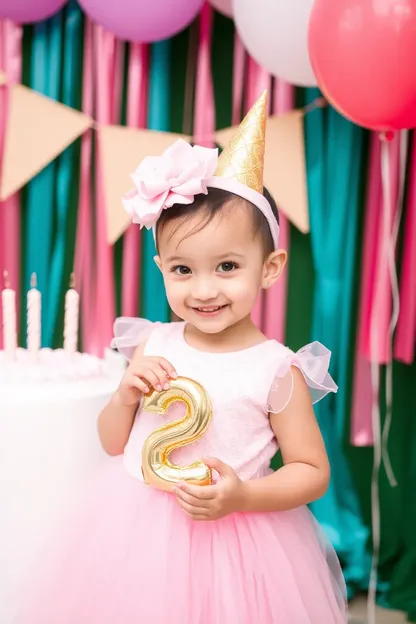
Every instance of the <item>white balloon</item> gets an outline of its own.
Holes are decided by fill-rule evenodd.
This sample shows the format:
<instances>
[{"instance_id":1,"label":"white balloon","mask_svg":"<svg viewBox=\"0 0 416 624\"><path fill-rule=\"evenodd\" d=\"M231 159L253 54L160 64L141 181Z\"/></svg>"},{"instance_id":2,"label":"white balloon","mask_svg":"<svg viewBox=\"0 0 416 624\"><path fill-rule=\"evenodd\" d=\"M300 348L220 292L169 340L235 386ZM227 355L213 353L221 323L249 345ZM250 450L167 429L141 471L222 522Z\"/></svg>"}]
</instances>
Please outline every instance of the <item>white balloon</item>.
<instances>
[{"instance_id":1,"label":"white balloon","mask_svg":"<svg viewBox=\"0 0 416 624\"><path fill-rule=\"evenodd\" d=\"M310 63L308 49L308 29L309 19L314 0L232 0L234 19L237 30L250 55L262 66L267 69L270 73L295 85L302 86L316 86L317 82Z\"/></svg>"},{"instance_id":2,"label":"white balloon","mask_svg":"<svg viewBox=\"0 0 416 624\"><path fill-rule=\"evenodd\" d=\"M232 18L233 16L232 8L232 4L231 0L210 0L210 3L215 9L228 17Z\"/></svg>"}]
</instances>

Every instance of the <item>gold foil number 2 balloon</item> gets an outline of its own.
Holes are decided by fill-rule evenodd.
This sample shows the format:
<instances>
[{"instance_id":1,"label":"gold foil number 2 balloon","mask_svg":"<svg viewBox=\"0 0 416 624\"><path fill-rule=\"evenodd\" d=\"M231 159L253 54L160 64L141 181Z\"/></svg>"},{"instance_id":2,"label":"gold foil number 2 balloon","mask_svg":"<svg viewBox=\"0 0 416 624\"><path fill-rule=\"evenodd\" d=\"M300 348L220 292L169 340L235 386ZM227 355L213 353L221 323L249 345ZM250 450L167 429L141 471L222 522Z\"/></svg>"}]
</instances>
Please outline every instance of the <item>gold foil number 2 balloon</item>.
<instances>
[{"instance_id":1,"label":"gold foil number 2 balloon","mask_svg":"<svg viewBox=\"0 0 416 624\"><path fill-rule=\"evenodd\" d=\"M163 490L170 491L179 482L184 481L198 485L209 485L212 481L212 470L201 461L197 461L187 466L174 465L169 459L169 455L174 450L193 443L201 437L206 431L212 418L212 406L208 394L202 386L193 380L183 377L179 377L175 380L171 380L169 389L161 392L153 391L144 397L142 409L153 413L164 414L172 403L181 402L186 405L186 413L182 418L159 427L149 435L144 444L142 452L142 469L144 480L148 484Z\"/></svg>"}]
</instances>

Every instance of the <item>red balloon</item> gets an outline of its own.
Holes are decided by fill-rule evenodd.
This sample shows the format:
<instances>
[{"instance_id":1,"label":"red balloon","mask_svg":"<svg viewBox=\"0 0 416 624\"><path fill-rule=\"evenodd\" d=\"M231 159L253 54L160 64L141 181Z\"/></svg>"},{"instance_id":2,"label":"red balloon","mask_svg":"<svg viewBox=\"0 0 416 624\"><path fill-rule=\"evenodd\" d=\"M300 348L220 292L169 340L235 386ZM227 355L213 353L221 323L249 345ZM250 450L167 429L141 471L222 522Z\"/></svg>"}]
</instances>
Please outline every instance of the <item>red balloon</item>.
<instances>
[{"instance_id":1,"label":"red balloon","mask_svg":"<svg viewBox=\"0 0 416 624\"><path fill-rule=\"evenodd\" d=\"M357 124L378 131L386 132L416 127L416 0L316 0L311 15L309 26L309 53L313 69L323 94L339 112Z\"/></svg>"}]
</instances>

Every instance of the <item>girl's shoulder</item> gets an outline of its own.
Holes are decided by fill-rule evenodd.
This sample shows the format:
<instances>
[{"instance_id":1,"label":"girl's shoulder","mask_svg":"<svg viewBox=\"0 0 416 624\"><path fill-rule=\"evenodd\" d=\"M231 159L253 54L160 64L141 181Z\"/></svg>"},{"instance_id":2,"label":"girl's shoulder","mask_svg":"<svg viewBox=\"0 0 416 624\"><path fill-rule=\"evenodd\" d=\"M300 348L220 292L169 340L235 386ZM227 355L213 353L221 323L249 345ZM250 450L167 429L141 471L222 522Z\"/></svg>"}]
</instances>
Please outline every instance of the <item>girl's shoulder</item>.
<instances>
[{"instance_id":1,"label":"girl's shoulder","mask_svg":"<svg viewBox=\"0 0 416 624\"><path fill-rule=\"evenodd\" d=\"M114 337L111 344L112 348L117 349L126 359L130 360L137 346L146 344L155 332L162 335L167 335L177 332L183 326L183 322L153 322L143 318L125 317L118 317L114 324Z\"/></svg>"},{"instance_id":2,"label":"girl's shoulder","mask_svg":"<svg viewBox=\"0 0 416 624\"><path fill-rule=\"evenodd\" d=\"M294 385L294 378L293 371L294 367L300 371L310 391L312 403L318 402L330 392L337 392L337 386L329 373L331 353L326 347L319 342L315 341L303 347L296 353L287 347L276 342L276 352L274 364L274 377L268 398L268 412L279 413L287 406L292 396Z\"/></svg>"}]
</instances>

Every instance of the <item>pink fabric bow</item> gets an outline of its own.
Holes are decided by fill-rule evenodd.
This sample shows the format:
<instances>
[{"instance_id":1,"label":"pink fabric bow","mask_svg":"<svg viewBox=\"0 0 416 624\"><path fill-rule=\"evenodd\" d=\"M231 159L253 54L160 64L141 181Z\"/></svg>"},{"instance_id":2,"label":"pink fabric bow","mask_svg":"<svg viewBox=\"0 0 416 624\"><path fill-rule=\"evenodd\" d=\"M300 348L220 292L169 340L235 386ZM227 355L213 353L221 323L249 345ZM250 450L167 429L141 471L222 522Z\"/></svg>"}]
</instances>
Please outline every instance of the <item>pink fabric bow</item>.
<instances>
[{"instance_id":1,"label":"pink fabric bow","mask_svg":"<svg viewBox=\"0 0 416 624\"><path fill-rule=\"evenodd\" d=\"M132 221L148 229L155 225L163 209L171 207L175 204L189 204L193 202L195 194L207 193L206 181L214 175L217 166L218 156L218 150L196 146L192 146L180 138L159 157L146 157L131 176L136 188L132 190L123 197L123 205L128 214L132 217Z\"/></svg>"}]
</instances>

